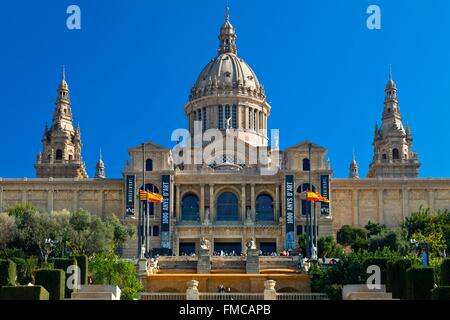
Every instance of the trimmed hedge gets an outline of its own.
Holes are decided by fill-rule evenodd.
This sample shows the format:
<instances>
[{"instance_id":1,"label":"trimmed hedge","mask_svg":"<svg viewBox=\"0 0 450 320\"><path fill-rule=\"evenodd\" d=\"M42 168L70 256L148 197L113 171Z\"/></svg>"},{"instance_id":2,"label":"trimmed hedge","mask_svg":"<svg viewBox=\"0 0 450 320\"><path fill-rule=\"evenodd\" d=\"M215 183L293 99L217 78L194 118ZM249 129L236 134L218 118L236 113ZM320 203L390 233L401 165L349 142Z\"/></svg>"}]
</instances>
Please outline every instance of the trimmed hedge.
<instances>
[{"instance_id":1,"label":"trimmed hedge","mask_svg":"<svg viewBox=\"0 0 450 320\"><path fill-rule=\"evenodd\" d=\"M50 297L50 300L64 300L65 294L65 279L66 279L64 271L59 269L42 269L35 272L35 284L43 286L49 293Z\"/></svg>"},{"instance_id":2,"label":"trimmed hedge","mask_svg":"<svg viewBox=\"0 0 450 320\"><path fill-rule=\"evenodd\" d=\"M440 285L443 286L450 286L450 258L445 258L447 259L444 259L441 265L440 281Z\"/></svg>"},{"instance_id":3,"label":"trimmed hedge","mask_svg":"<svg viewBox=\"0 0 450 320\"><path fill-rule=\"evenodd\" d=\"M431 300L431 291L434 287L434 271L433 267L413 267L408 269L406 274L407 282L407 298L410 300Z\"/></svg>"},{"instance_id":4,"label":"trimmed hedge","mask_svg":"<svg viewBox=\"0 0 450 320\"><path fill-rule=\"evenodd\" d=\"M16 284L17 276L16 264L11 260L0 260L0 287L3 286L13 286Z\"/></svg>"},{"instance_id":5,"label":"trimmed hedge","mask_svg":"<svg viewBox=\"0 0 450 320\"><path fill-rule=\"evenodd\" d=\"M450 286L443 286L435 288L432 291L432 300L450 300Z\"/></svg>"},{"instance_id":6,"label":"trimmed hedge","mask_svg":"<svg viewBox=\"0 0 450 320\"><path fill-rule=\"evenodd\" d=\"M372 258L369 258L365 259L364 264L366 268L372 265L375 265L380 267L381 275L381 284L386 284L386 276L387 266L389 259L390 258L380 257L376 257Z\"/></svg>"},{"instance_id":7,"label":"trimmed hedge","mask_svg":"<svg viewBox=\"0 0 450 320\"><path fill-rule=\"evenodd\" d=\"M392 293L393 298L402 299L407 299L407 284L406 273L408 269L412 267L412 261L405 259L398 259L393 261L389 261L387 265L387 291Z\"/></svg>"},{"instance_id":8,"label":"trimmed hedge","mask_svg":"<svg viewBox=\"0 0 450 320\"><path fill-rule=\"evenodd\" d=\"M69 267L73 265L77 267L77 262L75 258L54 258L50 261L54 264L54 268L63 270L65 274L66 283L65 288L65 298L71 299L71 293L77 290L69 288L67 286L67 279L71 276L73 276L73 273L69 273L67 272Z\"/></svg>"},{"instance_id":9,"label":"trimmed hedge","mask_svg":"<svg viewBox=\"0 0 450 320\"><path fill-rule=\"evenodd\" d=\"M76 259L78 267L80 268L81 272L81 273L80 280L81 278L80 284L83 285L87 285L88 283L88 257L85 255L75 255L74 258Z\"/></svg>"},{"instance_id":10,"label":"trimmed hedge","mask_svg":"<svg viewBox=\"0 0 450 320\"><path fill-rule=\"evenodd\" d=\"M0 300L49 300L49 293L44 287L40 286L5 286L0 288Z\"/></svg>"}]
</instances>

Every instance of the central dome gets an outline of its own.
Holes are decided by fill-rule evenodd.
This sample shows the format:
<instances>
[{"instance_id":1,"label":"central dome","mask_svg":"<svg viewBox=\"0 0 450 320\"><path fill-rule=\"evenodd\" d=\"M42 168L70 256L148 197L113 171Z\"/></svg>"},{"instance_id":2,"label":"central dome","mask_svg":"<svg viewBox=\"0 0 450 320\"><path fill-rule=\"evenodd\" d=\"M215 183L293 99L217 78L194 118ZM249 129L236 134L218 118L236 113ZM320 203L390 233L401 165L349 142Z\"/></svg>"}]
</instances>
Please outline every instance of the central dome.
<instances>
[{"instance_id":1,"label":"central dome","mask_svg":"<svg viewBox=\"0 0 450 320\"><path fill-rule=\"evenodd\" d=\"M246 62L233 53L224 53L211 60L205 67L200 74L194 86L197 89L203 90L210 86L215 85L219 86L221 84L225 87L234 87L243 86L252 90L259 90L260 86L256 75Z\"/></svg>"}]
</instances>

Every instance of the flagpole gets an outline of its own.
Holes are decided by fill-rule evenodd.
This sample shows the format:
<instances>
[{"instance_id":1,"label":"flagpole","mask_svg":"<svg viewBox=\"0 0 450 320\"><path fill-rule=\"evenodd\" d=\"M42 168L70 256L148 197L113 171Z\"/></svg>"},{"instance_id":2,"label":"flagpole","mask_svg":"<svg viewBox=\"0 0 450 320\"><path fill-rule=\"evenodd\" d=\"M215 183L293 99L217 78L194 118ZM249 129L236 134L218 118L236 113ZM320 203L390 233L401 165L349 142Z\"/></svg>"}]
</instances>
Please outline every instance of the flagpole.
<instances>
[{"instance_id":1,"label":"flagpole","mask_svg":"<svg viewBox=\"0 0 450 320\"><path fill-rule=\"evenodd\" d=\"M142 234L142 238L141 240L144 245L146 244L146 220L146 216L145 211L148 206L148 202L146 200L145 205L146 203L145 207L143 203L142 208L142 221L143 225L142 227L143 231ZM145 159L145 143L142 143L142 155L143 163L142 170L143 190L146 191L145 176L145 164L146 166ZM147 250L147 248L144 249Z\"/></svg>"},{"instance_id":2,"label":"flagpole","mask_svg":"<svg viewBox=\"0 0 450 320\"><path fill-rule=\"evenodd\" d=\"M311 258L312 254L312 236L313 238L312 229L312 201L309 201L308 220L309 233L308 240L308 246L309 258ZM312 179L311 175L312 167L311 155L312 151L312 144L310 143L308 144L309 158L309 189L312 193L313 192L312 183Z\"/></svg>"}]
</instances>

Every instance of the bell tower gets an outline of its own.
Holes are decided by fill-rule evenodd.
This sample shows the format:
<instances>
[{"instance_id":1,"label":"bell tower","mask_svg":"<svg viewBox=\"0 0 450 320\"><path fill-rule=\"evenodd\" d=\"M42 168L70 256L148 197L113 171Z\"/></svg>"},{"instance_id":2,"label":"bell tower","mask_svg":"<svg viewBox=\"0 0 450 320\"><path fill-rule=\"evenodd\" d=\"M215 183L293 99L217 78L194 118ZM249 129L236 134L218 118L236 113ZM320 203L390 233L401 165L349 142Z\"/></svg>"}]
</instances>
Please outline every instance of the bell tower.
<instances>
[{"instance_id":1,"label":"bell tower","mask_svg":"<svg viewBox=\"0 0 450 320\"><path fill-rule=\"evenodd\" d=\"M61 83L58 87L56 104L51 127L46 126L42 140L43 151L39 153L35 164L36 174L37 178L88 178L81 154L81 150L82 146L80 132L80 127L74 128L71 107L69 86L66 81L65 70L63 66Z\"/></svg>"},{"instance_id":2,"label":"bell tower","mask_svg":"<svg viewBox=\"0 0 450 320\"><path fill-rule=\"evenodd\" d=\"M377 124L375 127L373 147L374 147L374 155L369 170L368 177L377 177L400 178L405 177L414 178L418 176L418 172L420 165L417 153L412 151L412 138L409 125L404 128L397 94L397 87L392 77L392 68L391 68L388 82L386 86L385 93L384 110L382 116L382 123L380 129Z\"/></svg>"}]
</instances>

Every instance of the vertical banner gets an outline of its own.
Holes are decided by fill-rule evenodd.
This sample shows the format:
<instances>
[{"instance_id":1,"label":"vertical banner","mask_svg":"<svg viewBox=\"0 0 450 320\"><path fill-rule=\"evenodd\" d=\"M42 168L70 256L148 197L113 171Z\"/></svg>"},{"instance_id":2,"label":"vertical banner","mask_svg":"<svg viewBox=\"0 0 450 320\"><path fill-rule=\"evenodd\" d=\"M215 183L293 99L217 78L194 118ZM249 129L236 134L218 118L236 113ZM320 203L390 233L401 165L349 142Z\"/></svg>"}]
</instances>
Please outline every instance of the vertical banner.
<instances>
[{"instance_id":1,"label":"vertical banner","mask_svg":"<svg viewBox=\"0 0 450 320\"><path fill-rule=\"evenodd\" d=\"M285 189L286 209L286 213L285 217L286 221L286 233L285 237L286 241L286 250L294 250L295 246L295 230L294 199L294 175L285 175Z\"/></svg>"},{"instance_id":2,"label":"vertical banner","mask_svg":"<svg viewBox=\"0 0 450 320\"><path fill-rule=\"evenodd\" d=\"M161 230L160 234L161 242L161 248L169 249L171 248L170 233L170 190L171 192L170 183L171 179L170 175L162 175L162 191L163 201L161 204Z\"/></svg>"},{"instance_id":3,"label":"vertical banner","mask_svg":"<svg viewBox=\"0 0 450 320\"><path fill-rule=\"evenodd\" d=\"M326 197L324 198L330 199L330 180L329 175L321 175L320 178L320 182L321 186L320 191L321 189L321 196ZM321 207L320 211L321 215L330 215L330 205L329 203L321 202Z\"/></svg>"},{"instance_id":4,"label":"vertical banner","mask_svg":"<svg viewBox=\"0 0 450 320\"><path fill-rule=\"evenodd\" d=\"M136 176L134 175L127 175L125 181L125 215L128 216L134 216L135 214L135 190Z\"/></svg>"}]
</instances>

